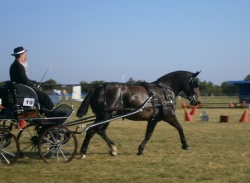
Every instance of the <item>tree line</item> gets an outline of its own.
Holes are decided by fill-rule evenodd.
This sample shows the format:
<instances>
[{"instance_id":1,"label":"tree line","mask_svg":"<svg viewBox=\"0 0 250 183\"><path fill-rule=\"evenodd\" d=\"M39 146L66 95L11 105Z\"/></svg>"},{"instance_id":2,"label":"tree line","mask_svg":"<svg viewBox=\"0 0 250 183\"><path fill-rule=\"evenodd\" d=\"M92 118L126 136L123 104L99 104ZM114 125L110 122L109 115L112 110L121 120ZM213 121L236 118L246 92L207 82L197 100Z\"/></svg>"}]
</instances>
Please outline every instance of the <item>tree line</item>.
<instances>
[{"instance_id":1,"label":"tree line","mask_svg":"<svg viewBox=\"0 0 250 183\"><path fill-rule=\"evenodd\" d=\"M231 84L227 82L223 82L220 86L218 85L214 85L212 82L208 81L200 81L200 90L202 95L212 95L210 94L217 95L237 95L239 91L239 89L237 85ZM49 79L42 84L42 89L45 91L50 92L54 89L61 90L65 89L68 93L72 93L72 85L64 85L56 82L56 80L50 79ZM83 93L87 93L91 91L96 87L99 85L102 85L106 83L106 81L100 80L90 82L82 81L78 84L81 86L81 92ZM129 78L129 80L124 84L139 85L143 82L145 81L141 80L134 80L133 78ZM250 74L244 78L244 81L250 81ZM0 82L0 86L3 86L5 82Z\"/></svg>"}]
</instances>

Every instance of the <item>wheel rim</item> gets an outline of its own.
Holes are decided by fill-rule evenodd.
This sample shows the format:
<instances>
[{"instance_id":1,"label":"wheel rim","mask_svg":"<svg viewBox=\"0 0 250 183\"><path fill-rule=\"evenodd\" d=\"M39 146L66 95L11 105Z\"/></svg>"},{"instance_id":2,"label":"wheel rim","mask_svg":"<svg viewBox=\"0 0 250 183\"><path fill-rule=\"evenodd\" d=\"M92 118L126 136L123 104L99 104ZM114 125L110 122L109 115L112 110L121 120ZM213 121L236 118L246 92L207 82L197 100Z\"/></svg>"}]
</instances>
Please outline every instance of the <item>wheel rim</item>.
<instances>
[{"instance_id":1,"label":"wheel rim","mask_svg":"<svg viewBox=\"0 0 250 183\"><path fill-rule=\"evenodd\" d=\"M41 137L39 141L39 153L42 159L47 163L61 163L70 162L74 157L76 153L77 149L77 140L75 134L70 131L67 127L63 126L54 126L45 131Z\"/></svg>"},{"instance_id":2,"label":"wheel rim","mask_svg":"<svg viewBox=\"0 0 250 183\"><path fill-rule=\"evenodd\" d=\"M0 165L12 165L17 161L19 154L19 144L17 139L15 135L10 132L9 130L1 129L0 132Z\"/></svg>"}]
</instances>

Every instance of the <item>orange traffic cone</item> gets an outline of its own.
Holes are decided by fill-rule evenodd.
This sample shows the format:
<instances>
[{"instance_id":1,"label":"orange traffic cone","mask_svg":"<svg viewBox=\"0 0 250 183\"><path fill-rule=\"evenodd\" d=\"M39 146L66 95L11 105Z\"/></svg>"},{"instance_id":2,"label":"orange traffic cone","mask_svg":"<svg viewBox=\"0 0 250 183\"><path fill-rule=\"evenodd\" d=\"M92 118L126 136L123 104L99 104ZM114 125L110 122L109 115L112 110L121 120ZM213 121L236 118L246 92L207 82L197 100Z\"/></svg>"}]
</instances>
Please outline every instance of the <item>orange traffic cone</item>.
<instances>
[{"instance_id":1,"label":"orange traffic cone","mask_svg":"<svg viewBox=\"0 0 250 183\"><path fill-rule=\"evenodd\" d=\"M186 108L186 106L185 102L182 101L182 108Z\"/></svg>"},{"instance_id":2,"label":"orange traffic cone","mask_svg":"<svg viewBox=\"0 0 250 183\"><path fill-rule=\"evenodd\" d=\"M238 121L241 122L248 122L248 116L247 109L245 109L242 115L240 120Z\"/></svg>"},{"instance_id":3,"label":"orange traffic cone","mask_svg":"<svg viewBox=\"0 0 250 183\"><path fill-rule=\"evenodd\" d=\"M233 105L232 101L230 101L229 106L230 107L234 107L234 103Z\"/></svg>"},{"instance_id":4,"label":"orange traffic cone","mask_svg":"<svg viewBox=\"0 0 250 183\"><path fill-rule=\"evenodd\" d=\"M189 113L186 107L185 109L185 121L190 121L191 122L192 120L193 122L192 117Z\"/></svg>"},{"instance_id":5,"label":"orange traffic cone","mask_svg":"<svg viewBox=\"0 0 250 183\"><path fill-rule=\"evenodd\" d=\"M196 115L197 113L197 106L194 106L190 113L190 115Z\"/></svg>"},{"instance_id":6,"label":"orange traffic cone","mask_svg":"<svg viewBox=\"0 0 250 183\"><path fill-rule=\"evenodd\" d=\"M25 120L19 120L18 125L20 129L22 129L26 127L27 123Z\"/></svg>"}]
</instances>

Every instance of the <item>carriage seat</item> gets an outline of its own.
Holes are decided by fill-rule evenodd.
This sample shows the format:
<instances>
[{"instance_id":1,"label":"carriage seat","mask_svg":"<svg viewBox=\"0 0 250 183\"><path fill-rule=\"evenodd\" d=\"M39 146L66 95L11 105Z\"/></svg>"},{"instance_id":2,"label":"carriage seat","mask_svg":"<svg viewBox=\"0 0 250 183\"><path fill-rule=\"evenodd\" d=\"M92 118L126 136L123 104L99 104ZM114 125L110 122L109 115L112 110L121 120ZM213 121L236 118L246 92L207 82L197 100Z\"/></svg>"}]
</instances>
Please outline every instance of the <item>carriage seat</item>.
<instances>
[{"instance_id":1,"label":"carriage seat","mask_svg":"<svg viewBox=\"0 0 250 183\"><path fill-rule=\"evenodd\" d=\"M30 87L26 85L20 84L22 83L17 83L9 81L6 81L5 83L5 87L9 90L13 98L13 104L16 104L25 108L34 108L38 110L40 109L40 106L38 101L38 97L36 93L33 88Z\"/></svg>"},{"instance_id":2,"label":"carriage seat","mask_svg":"<svg viewBox=\"0 0 250 183\"><path fill-rule=\"evenodd\" d=\"M16 94L16 100L17 104L24 107L28 107L35 108L39 110L40 108L39 102L38 101L38 97L36 93L33 88L29 87L29 86L18 83L14 84L14 86Z\"/></svg>"}]
</instances>

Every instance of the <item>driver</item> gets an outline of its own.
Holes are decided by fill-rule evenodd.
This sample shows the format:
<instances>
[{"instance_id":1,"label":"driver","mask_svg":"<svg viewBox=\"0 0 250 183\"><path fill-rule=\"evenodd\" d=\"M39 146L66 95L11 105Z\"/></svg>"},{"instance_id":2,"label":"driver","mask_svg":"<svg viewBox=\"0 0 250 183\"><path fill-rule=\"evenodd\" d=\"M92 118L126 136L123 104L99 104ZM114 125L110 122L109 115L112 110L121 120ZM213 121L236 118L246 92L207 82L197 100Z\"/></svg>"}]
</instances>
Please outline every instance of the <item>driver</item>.
<instances>
[{"instance_id":1,"label":"driver","mask_svg":"<svg viewBox=\"0 0 250 183\"><path fill-rule=\"evenodd\" d=\"M37 89L34 89L34 87L38 87L37 88L42 84L40 83L29 79L27 75L27 61L26 57L27 53L26 54L27 50L20 46L14 49L14 53L11 55L15 57L15 58L14 62L11 64L9 72L11 81L33 87L33 88L36 93L38 97L38 99L42 109L42 112L47 116L55 116L55 111L53 112L54 105L49 96L45 93Z\"/></svg>"}]
</instances>

